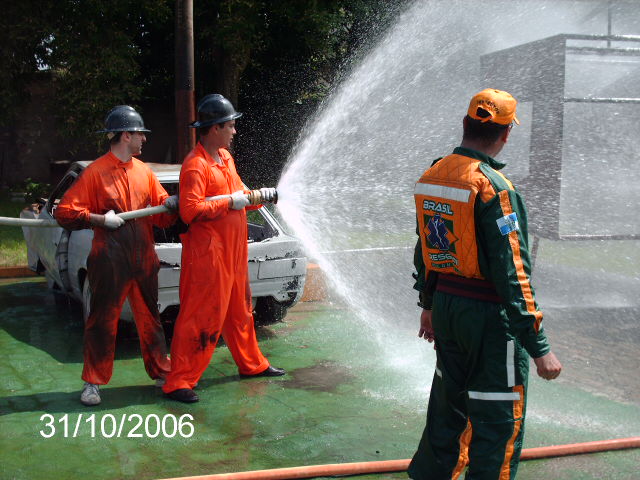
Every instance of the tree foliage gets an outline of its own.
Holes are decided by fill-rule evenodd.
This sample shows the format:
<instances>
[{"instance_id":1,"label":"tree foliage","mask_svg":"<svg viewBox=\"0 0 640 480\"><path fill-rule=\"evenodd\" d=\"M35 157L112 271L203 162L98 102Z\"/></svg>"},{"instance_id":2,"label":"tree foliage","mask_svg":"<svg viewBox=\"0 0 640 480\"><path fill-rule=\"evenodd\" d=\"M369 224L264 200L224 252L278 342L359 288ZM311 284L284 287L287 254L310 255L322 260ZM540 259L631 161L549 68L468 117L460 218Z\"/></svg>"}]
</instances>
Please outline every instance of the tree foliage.
<instances>
[{"instance_id":1,"label":"tree foliage","mask_svg":"<svg viewBox=\"0 0 640 480\"><path fill-rule=\"evenodd\" d=\"M0 43L0 98L0 108L4 114L0 118L0 125L5 126L11 125L17 113L17 109L28 99L28 91L27 87L32 77L44 63L48 53L46 43L51 34L48 18L51 16L53 3L42 5L33 0L26 0L19 2L7 2L3 9L3 15L0 15L0 28L4 35Z\"/></svg>"},{"instance_id":2,"label":"tree foliage","mask_svg":"<svg viewBox=\"0 0 640 480\"><path fill-rule=\"evenodd\" d=\"M61 119L61 133L65 138L81 141L90 132L102 128L104 115L114 105L140 102L151 85L154 77L149 77L143 61L145 51L154 47L148 40L151 30L171 26L171 11L167 2L111 0L107 2L99 0L70 0L59 3L56 29L52 35L50 60L54 75L56 97L54 101L56 115Z\"/></svg>"},{"instance_id":3,"label":"tree foliage","mask_svg":"<svg viewBox=\"0 0 640 480\"><path fill-rule=\"evenodd\" d=\"M158 82L165 84L170 75L165 62L151 54L158 46L150 40L160 32L164 34L173 27L171 1L141 0L134 2L126 0L78 0L30 1L11 2L9 15L5 19L17 26L17 31L5 27L9 40L8 45L0 50L3 59L12 67L1 72L7 77L1 86L0 97L4 99L6 111L10 112L5 121L14 122L21 106L28 97L30 83L39 70L51 71L52 84L50 89L53 94L42 108L52 113L58 120L58 135L74 152L74 146L87 142L87 135L102 127L105 113L113 106L124 103L135 104L144 99L147 93L152 91Z\"/></svg>"},{"instance_id":4,"label":"tree foliage","mask_svg":"<svg viewBox=\"0 0 640 480\"><path fill-rule=\"evenodd\" d=\"M220 0L212 2L194 2L196 97L216 91L228 97L242 110L249 112L247 125L252 133L244 136L238 147L257 158L263 155L264 145L279 145L272 154L282 158L306 116L329 91L340 70L368 38L380 31L396 10L389 5L401 5L405 0L386 2L382 0ZM106 112L115 105L126 103L136 106L148 102L162 103L169 109L173 109L174 2L169 0L25 0L9 3L0 24L7 39L0 46L0 59L6 67L0 73L0 102L6 113L2 121L10 126L28 96L30 83L39 69L51 72L53 94L42 107L58 118L58 134L72 153L87 144L87 135L101 127ZM291 129L281 138L283 127Z\"/></svg>"}]
</instances>

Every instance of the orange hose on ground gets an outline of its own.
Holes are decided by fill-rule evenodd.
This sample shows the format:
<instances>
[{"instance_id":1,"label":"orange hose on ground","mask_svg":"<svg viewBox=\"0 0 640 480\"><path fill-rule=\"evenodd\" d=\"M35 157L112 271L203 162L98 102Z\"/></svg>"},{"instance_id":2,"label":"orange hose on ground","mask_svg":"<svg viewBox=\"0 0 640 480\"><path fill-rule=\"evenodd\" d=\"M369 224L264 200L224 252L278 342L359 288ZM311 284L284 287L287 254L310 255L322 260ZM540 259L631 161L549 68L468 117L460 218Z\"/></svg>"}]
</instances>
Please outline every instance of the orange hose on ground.
<instances>
[{"instance_id":1,"label":"orange hose on ground","mask_svg":"<svg viewBox=\"0 0 640 480\"><path fill-rule=\"evenodd\" d=\"M369 474L406 471L411 460L396 460L334 464L306 466L230 473L173 478L165 480L279 480L298 479L333 476ZM640 436L627 438L588 442L582 443L523 449L520 460L527 460L599 452L631 448L640 448Z\"/></svg>"},{"instance_id":2,"label":"orange hose on ground","mask_svg":"<svg viewBox=\"0 0 640 480\"><path fill-rule=\"evenodd\" d=\"M571 444L523 449L520 460L540 459L549 457L553 457L582 454L631 448L640 448L640 437L632 437L628 438L618 439Z\"/></svg>"},{"instance_id":3,"label":"orange hose on ground","mask_svg":"<svg viewBox=\"0 0 640 480\"><path fill-rule=\"evenodd\" d=\"M381 461L335 464L305 466L286 468L229 473L177 478L168 480L277 480L302 479L342 475L355 475L371 473L376 473L395 472L406 470L409 464L409 460L391 460L387 461Z\"/></svg>"}]
</instances>

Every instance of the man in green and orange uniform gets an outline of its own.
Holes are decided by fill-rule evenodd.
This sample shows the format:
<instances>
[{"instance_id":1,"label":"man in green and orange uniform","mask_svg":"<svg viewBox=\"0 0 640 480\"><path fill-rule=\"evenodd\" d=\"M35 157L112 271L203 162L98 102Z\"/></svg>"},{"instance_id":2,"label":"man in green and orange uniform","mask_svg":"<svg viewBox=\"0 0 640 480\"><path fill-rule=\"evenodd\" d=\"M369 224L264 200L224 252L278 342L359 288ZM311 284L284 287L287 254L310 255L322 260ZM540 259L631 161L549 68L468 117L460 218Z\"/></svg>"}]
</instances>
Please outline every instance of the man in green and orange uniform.
<instances>
[{"instance_id":1,"label":"man in green and orange uniform","mask_svg":"<svg viewBox=\"0 0 640 480\"><path fill-rule=\"evenodd\" d=\"M87 261L87 279L91 293L90 312L85 324L84 337L84 366L82 377L85 383L80 402L86 405L98 405L101 401L99 386L108 383L112 374L118 321L124 301L128 297L135 320L146 370L150 377L161 381L168 374L170 367L165 338L158 311L158 281L159 261L155 251L152 226L168 227L177 219L175 214L164 214L132 220L126 222L115 214L164 204L169 196L151 170L133 155L140 154L147 130L140 115L130 106L121 105L113 108L106 117L106 128L100 132L107 133L110 140L110 151L89 165L62 198L55 211L55 217L59 224L69 230L93 228L94 234L92 248Z\"/></svg>"},{"instance_id":2,"label":"man in green and orange uniform","mask_svg":"<svg viewBox=\"0 0 640 480\"><path fill-rule=\"evenodd\" d=\"M189 226L187 232L180 237L183 243L180 284L180 311L174 330L171 348L172 371L162 389L170 399L188 403L196 402L200 399L193 389L208 366L219 338L221 334L237 365L241 376L283 376L286 371L271 366L260 350L255 333L248 274L248 229L245 208L260 208L250 205L242 182L236 171L234 160L229 151L235 132L235 120L241 116L226 98L218 94L204 96L198 104L199 120L189 126L199 129L199 142L184 160L180 173L179 206L181 218ZM275 188L262 188L262 200L271 201L275 195ZM231 195L223 199L207 201L206 196Z\"/></svg>"},{"instance_id":3,"label":"man in green and orange uniform","mask_svg":"<svg viewBox=\"0 0 640 480\"><path fill-rule=\"evenodd\" d=\"M516 473L523 440L529 357L533 358L539 376L550 381L560 374L561 364L552 352L541 325L542 314L538 309L530 279L531 270L527 241L527 216L523 199L508 179L498 171L505 165L494 159L507 142L513 123L518 124L515 99L505 91L486 89L473 96L463 124L464 131L461 145L450 155L435 161L416 183L415 196L419 239L414 260L418 275L415 287L420 293L421 318L419 336L435 342L437 361L430 396L425 430L408 470L409 476L414 480L457 479L468 465L467 479L513 479Z\"/></svg>"}]
</instances>

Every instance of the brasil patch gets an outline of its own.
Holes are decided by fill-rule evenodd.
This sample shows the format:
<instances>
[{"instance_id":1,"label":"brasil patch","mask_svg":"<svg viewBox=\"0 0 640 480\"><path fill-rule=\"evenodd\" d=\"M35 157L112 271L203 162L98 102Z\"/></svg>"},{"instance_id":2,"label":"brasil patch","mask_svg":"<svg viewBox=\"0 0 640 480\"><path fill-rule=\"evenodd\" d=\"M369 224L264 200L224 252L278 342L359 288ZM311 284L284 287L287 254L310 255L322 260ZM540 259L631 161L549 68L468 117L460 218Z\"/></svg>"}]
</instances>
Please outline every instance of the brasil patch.
<instances>
[{"instance_id":1,"label":"brasil patch","mask_svg":"<svg viewBox=\"0 0 640 480\"><path fill-rule=\"evenodd\" d=\"M519 226L517 216L515 212L500 218L496 220L499 229L502 235L507 235L512 232L519 230Z\"/></svg>"}]
</instances>

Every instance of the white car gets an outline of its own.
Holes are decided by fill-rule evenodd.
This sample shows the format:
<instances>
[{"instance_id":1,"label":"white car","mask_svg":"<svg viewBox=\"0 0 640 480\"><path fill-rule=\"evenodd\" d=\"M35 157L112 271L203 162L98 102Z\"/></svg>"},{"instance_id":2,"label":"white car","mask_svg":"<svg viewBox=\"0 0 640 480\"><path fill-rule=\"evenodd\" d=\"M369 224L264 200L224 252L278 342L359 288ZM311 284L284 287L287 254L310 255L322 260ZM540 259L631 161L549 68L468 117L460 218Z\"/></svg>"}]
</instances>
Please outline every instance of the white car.
<instances>
[{"instance_id":1,"label":"white car","mask_svg":"<svg viewBox=\"0 0 640 480\"><path fill-rule=\"evenodd\" d=\"M248 252L250 284L256 323L271 323L283 319L287 309L299 301L304 289L307 260L302 251L302 246L298 239L286 234L278 222L266 207L247 212L248 220ZM86 263L93 239L93 229L70 231L62 228L22 227L28 250L28 265L34 271L45 276L49 286L56 294L65 294L82 303L84 318L88 316L90 293L86 272ZM176 310L179 305L179 279L182 247L178 235L178 226L173 226L165 229L154 227L155 249L160 260L158 305L161 313ZM90 161L78 161L72 165L46 201L22 212L20 218L52 219L59 200ZM147 163L169 194L177 194L180 165ZM121 317L126 320L133 319L128 300L124 305Z\"/></svg>"}]
</instances>

